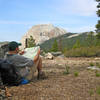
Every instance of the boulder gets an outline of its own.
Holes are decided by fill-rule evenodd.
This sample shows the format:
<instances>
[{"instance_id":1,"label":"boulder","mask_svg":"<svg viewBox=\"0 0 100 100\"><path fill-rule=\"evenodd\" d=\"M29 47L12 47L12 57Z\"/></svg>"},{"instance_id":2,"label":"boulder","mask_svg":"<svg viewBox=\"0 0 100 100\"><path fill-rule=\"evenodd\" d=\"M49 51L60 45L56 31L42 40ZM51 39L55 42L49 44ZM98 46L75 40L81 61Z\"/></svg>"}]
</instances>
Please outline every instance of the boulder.
<instances>
[{"instance_id":1,"label":"boulder","mask_svg":"<svg viewBox=\"0 0 100 100\"><path fill-rule=\"evenodd\" d=\"M46 59L51 59L51 61L54 57L51 53L47 53L45 56Z\"/></svg>"},{"instance_id":2,"label":"boulder","mask_svg":"<svg viewBox=\"0 0 100 100\"><path fill-rule=\"evenodd\" d=\"M63 55L56 56L59 58L64 58L66 57L62 54Z\"/></svg>"},{"instance_id":3,"label":"boulder","mask_svg":"<svg viewBox=\"0 0 100 100\"><path fill-rule=\"evenodd\" d=\"M58 51L60 52L51 52L52 55L56 57L62 55L62 52Z\"/></svg>"}]
</instances>

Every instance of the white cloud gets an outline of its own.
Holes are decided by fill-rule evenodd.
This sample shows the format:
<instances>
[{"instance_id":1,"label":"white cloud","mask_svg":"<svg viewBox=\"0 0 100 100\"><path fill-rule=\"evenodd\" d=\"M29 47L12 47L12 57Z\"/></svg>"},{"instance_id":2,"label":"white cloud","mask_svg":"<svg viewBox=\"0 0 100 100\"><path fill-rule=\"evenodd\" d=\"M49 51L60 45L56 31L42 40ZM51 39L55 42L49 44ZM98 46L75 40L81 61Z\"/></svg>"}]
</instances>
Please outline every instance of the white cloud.
<instances>
[{"instance_id":1,"label":"white cloud","mask_svg":"<svg viewBox=\"0 0 100 100\"><path fill-rule=\"evenodd\" d=\"M96 13L96 5L97 5L95 1L93 0L76 0L77 2L76 3L76 7L74 8L76 12L78 12L82 15L87 15L85 16L92 15L95 13Z\"/></svg>"},{"instance_id":2,"label":"white cloud","mask_svg":"<svg viewBox=\"0 0 100 100\"><path fill-rule=\"evenodd\" d=\"M78 32L78 33L91 31L95 31L95 27L93 26L82 26L84 27L79 27L75 28L77 27L73 28L64 28L69 32Z\"/></svg>"},{"instance_id":3,"label":"white cloud","mask_svg":"<svg viewBox=\"0 0 100 100\"><path fill-rule=\"evenodd\" d=\"M96 12L96 6L97 4L95 0L61 0L59 3L59 4L56 9L64 14L72 14L86 16L90 16L95 14Z\"/></svg>"}]
</instances>

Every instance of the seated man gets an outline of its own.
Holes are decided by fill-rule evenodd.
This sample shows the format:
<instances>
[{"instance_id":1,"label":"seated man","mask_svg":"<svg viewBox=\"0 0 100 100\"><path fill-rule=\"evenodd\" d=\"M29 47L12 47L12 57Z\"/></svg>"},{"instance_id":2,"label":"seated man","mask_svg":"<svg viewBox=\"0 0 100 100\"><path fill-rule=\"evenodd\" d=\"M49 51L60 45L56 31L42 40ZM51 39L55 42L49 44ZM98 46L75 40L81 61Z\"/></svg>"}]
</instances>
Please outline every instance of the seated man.
<instances>
[{"instance_id":1,"label":"seated man","mask_svg":"<svg viewBox=\"0 0 100 100\"><path fill-rule=\"evenodd\" d=\"M16 69L19 75L24 78L28 80L32 80L34 72L35 72L37 68L38 72L38 74L37 78L39 79L45 77L45 75L42 71L42 60L40 56L39 57L40 53L40 48L37 53L37 54L34 58L33 60L25 57L19 54L19 47L21 44L14 41L13 41L9 43L9 50L5 56L5 58L9 60L12 64L16 66ZM30 72L29 70L30 67Z\"/></svg>"}]
</instances>

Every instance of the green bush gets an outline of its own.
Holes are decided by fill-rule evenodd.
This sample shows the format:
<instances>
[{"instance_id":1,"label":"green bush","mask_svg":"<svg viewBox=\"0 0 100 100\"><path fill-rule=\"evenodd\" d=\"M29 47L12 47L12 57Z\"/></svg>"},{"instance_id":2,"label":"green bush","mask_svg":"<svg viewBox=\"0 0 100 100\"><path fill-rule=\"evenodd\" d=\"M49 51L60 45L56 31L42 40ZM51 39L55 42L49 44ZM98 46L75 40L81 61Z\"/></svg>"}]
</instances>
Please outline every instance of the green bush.
<instances>
[{"instance_id":1,"label":"green bush","mask_svg":"<svg viewBox=\"0 0 100 100\"><path fill-rule=\"evenodd\" d=\"M100 63L97 62L96 65L99 69L100 67Z\"/></svg>"},{"instance_id":2,"label":"green bush","mask_svg":"<svg viewBox=\"0 0 100 100\"><path fill-rule=\"evenodd\" d=\"M93 90L90 90L89 93L91 97L94 93Z\"/></svg>"},{"instance_id":3,"label":"green bush","mask_svg":"<svg viewBox=\"0 0 100 100\"><path fill-rule=\"evenodd\" d=\"M74 76L77 77L79 74L79 72L74 72Z\"/></svg>"},{"instance_id":4,"label":"green bush","mask_svg":"<svg viewBox=\"0 0 100 100\"><path fill-rule=\"evenodd\" d=\"M100 77L100 73L96 73L96 77Z\"/></svg>"},{"instance_id":5,"label":"green bush","mask_svg":"<svg viewBox=\"0 0 100 100\"><path fill-rule=\"evenodd\" d=\"M66 65L65 64L66 68L63 74L69 74L69 71L70 67Z\"/></svg>"},{"instance_id":6,"label":"green bush","mask_svg":"<svg viewBox=\"0 0 100 100\"><path fill-rule=\"evenodd\" d=\"M94 65L91 61L90 66L94 66Z\"/></svg>"},{"instance_id":7,"label":"green bush","mask_svg":"<svg viewBox=\"0 0 100 100\"><path fill-rule=\"evenodd\" d=\"M96 90L96 93L100 95L100 88L99 86Z\"/></svg>"}]
</instances>

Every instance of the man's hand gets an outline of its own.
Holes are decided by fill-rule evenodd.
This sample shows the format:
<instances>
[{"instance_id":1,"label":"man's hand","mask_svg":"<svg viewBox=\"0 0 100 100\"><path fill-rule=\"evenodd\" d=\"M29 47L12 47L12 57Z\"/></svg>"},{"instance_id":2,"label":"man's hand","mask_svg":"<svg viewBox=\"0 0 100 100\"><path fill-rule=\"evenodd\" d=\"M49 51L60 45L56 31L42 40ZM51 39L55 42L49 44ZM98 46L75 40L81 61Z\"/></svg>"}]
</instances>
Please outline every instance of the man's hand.
<instances>
[{"instance_id":1,"label":"man's hand","mask_svg":"<svg viewBox=\"0 0 100 100\"><path fill-rule=\"evenodd\" d=\"M26 52L24 51L20 51L19 54L22 55Z\"/></svg>"},{"instance_id":2,"label":"man's hand","mask_svg":"<svg viewBox=\"0 0 100 100\"><path fill-rule=\"evenodd\" d=\"M40 47L37 53L39 55L41 51L40 52Z\"/></svg>"}]
</instances>

